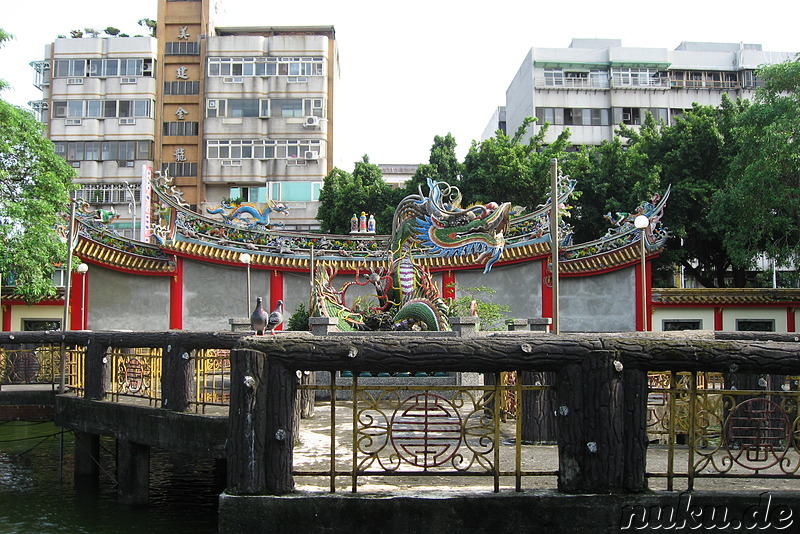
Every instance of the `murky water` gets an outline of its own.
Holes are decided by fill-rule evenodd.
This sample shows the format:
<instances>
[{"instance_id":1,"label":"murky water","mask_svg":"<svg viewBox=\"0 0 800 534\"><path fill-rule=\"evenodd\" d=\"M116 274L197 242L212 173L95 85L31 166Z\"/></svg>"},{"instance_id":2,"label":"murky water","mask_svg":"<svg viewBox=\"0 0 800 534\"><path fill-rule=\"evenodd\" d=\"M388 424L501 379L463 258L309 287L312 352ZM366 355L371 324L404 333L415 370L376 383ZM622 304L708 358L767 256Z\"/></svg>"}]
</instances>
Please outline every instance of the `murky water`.
<instances>
[{"instance_id":1,"label":"murky water","mask_svg":"<svg viewBox=\"0 0 800 534\"><path fill-rule=\"evenodd\" d=\"M116 501L115 465L115 440L105 438L101 439L100 480L75 483L73 475L74 441L71 432L63 432L51 423L3 422L0 426L0 534L100 533L175 534L211 534L217 531L217 497L224 488L224 474L217 469L213 460L189 458L155 449L151 451L150 499L148 506L132 507L118 505Z\"/></svg>"}]
</instances>

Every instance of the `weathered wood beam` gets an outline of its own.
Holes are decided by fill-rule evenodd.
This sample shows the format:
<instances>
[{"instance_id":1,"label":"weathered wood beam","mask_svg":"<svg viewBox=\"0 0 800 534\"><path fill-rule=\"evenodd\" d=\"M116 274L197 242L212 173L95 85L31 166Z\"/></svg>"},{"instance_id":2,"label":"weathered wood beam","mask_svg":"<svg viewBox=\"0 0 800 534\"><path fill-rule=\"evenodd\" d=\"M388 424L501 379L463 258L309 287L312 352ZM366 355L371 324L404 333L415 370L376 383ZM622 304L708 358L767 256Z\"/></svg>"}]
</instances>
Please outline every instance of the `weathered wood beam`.
<instances>
[{"instance_id":1,"label":"weathered wood beam","mask_svg":"<svg viewBox=\"0 0 800 534\"><path fill-rule=\"evenodd\" d=\"M579 363L595 351L613 351L624 368L654 371L664 370L737 372L756 372L778 374L795 374L800 372L800 343L764 341L752 342L703 338L699 339L617 334L596 334L508 336L463 338L395 336L384 334L379 336L335 336L295 338L291 336L247 337L241 339L239 347L260 351L294 369L334 371L339 370L386 372L410 371L455 371L492 372L512 370L556 371L566 365Z\"/></svg>"}]
</instances>

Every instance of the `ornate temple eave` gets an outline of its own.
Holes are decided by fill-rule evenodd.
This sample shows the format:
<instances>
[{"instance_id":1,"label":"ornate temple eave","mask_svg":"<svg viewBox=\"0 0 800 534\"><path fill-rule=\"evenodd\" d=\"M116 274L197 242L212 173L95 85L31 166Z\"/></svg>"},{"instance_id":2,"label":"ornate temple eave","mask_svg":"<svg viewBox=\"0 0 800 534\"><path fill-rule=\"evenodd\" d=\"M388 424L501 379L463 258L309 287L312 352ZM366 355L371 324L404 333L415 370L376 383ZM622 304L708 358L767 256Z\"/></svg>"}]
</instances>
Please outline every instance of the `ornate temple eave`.
<instances>
[{"instance_id":1,"label":"ornate temple eave","mask_svg":"<svg viewBox=\"0 0 800 534\"><path fill-rule=\"evenodd\" d=\"M143 256L108 246L93 240L86 236L80 236L75 247L75 253L85 261L117 270L127 272L140 274L167 275L174 273L175 269L174 259L163 257L156 258Z\"/></svg>"},{"instance_id":2,"label":"ornate temple eave","mask_svg":"<svg viewBox=\"0 0 800 534\"><path fill-rule=\"evenodd\" d=\"M789 306L800 306L800 289L740 288L707 288L693 289L653 288L653 305L678 306L706 306L710 305L725 306L754 306L783 304Z\"/></svg>"}]
</instances>

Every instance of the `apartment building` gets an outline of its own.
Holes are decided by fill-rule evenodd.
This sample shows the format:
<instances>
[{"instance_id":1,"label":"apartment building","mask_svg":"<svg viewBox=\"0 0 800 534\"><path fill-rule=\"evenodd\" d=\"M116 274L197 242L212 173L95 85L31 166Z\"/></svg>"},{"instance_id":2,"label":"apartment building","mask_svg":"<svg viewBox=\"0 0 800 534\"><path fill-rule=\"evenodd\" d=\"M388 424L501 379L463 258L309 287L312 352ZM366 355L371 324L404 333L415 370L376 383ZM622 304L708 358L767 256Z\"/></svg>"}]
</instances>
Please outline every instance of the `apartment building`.
<instances>
[{"instance_id":1,"label":"apartment building","mask_svg":"<svg viewBox=\"0 0 800 534\"><path fill-rule=\"evenodd\" d=\"M78 196L98 208L115 211L121 217L112 222L123 235L137 235L142 213L136 214L144 166L170 175L189 206L200 212L233 200L252 203L261 210L272 200L289 206L289 214L280 219L288 229L315 229L319 191L333 161L333 98L337 67L337 54L334 27L218 27L213 24L213 0L159 0L156 37L111 37L59 38L45 47L45 59L33 62L36 86L43 90L43 100L33 103L59 153L77 170Z\"/></svg>"},{"instance_id":2,"label":"apartment building","mask_svg":"<svg viewBox=\"0 0 800 534\"><path fill-rule=\"evenodd\" d=\"M506 91L505 118L508 132L515 132L526 117L538 117L538 125L528 133L533 136L544 122L551 123L545 140L553 140L568 127L573 145L599 145L602 141L613 139L614 130L620 122L635 127L642 124L648 110L658 119L670 125L675 117L694 104L715 105L720 103L722 94L726 93L732 98L752 98L759 82L754 73L761 65L778 63L794 57L792 52L765 52L760 44L682 42L676 49L623 47L620 39L573 39L568 48L531 48ZM488 139L499 124L496 112L483 136Z\"/></svg>"}]
</instances>

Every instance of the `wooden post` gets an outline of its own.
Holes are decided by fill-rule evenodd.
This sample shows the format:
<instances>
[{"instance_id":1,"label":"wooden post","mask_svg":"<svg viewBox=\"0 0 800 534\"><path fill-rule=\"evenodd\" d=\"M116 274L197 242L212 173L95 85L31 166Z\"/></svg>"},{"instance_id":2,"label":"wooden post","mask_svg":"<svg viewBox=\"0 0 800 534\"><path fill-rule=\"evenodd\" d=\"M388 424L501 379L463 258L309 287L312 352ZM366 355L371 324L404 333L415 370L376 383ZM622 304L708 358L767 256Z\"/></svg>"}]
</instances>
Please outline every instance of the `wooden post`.
<instances>
[{"instance_id":1,"label":"wooden post","mask_svg":"<svg viewBox=\"0 0 800 534\"><path fill-rule=\"evenodd\" d=\"M297 376L295 372L277 363L267 361L267 381L266 404L267 410L265 444L266 489L267 493L276 494L286 494L294 490L294 483L292 475L293 463L293 448L296 437L296 406Z\"/></svg>"},{"instance_id":2,"label":"wooden post","mask_svg":"<svg viewBox=\"0 0 800 534\"><path fill-rule=\"evenodd\" d=\"M190 351L176 344L169 344L163 351L162 390L163 399L162 406L167 409L175 411L186 411L192 398L194 383L194 369L190 355Z\"/></svg>"},{"instance_id":3,"label":"wooden post","mask_svg":"<svg viewBox=\"0 0 800 534\"><path fill-rule=\"evenodd\" d=\"M231 389L229 419L229 433L226 447L227 465L227 487L226 492L235 495L262 494L266 490L264 458L267 410L267 389L265 357L263 353L251 350L239 350L235 349L230 352L231 372Z\"/></svg>"},{"instance_id":4,"label":"wooden post","mask_svg":"<svg viewBox=\"0 0 800 534\"><path fill-rule=\"evenodd\" d=\"M613 351L595 351L578 364L571 364L559 370L556 383L557 395L559 466L558 490L569 493L604 493L622 490L624 477L624 442L623 393L621 372L615 369L615 355Z\"/></svg>"},{"instance_id":5,"label":"wooden post","mask_svg":"<svg viewBox=\"0 0 800 534\"><path fill-rule=\"evenodd\" d=\"M84 393L85 398L93 400L104 400L110 388L110 371L109 358L106 353L109 346L95 342L88 343L86 350Z\"/></svg>"},{"instance_id":6,"label":"wooden post","mask_svg":"<svg viewBox=\"0 0 800 534\"><path fill-rule=\"evenodd\" d=\"M522 411L522 443L548 444L556 443L557 437L556 419L555 415L557 403L555 390L523 390L521 399ZM519 371L519 382L524 385L530 385L553 386L556 379L556 372L543 372Z\"/></svg>"},{"instance_id":7,"label":"wooden post","mask_svg":"<svg viewBox=\"0 0 800 534\"><path fill-rule=\"evenodd\" d=\"M647 415L648 384L647 371L635 369L622 369L624 404L623 423L625 428L624 441L624 470L623 487L624 491L633 492L645 491L648 487L645 476L646 468L646 456L648 444L647 425Z\"/></svg>"},{"instance_id":8,"label":"wooden post","mask_svg":"<svg viewBox=\"0 0 800 534\"><path fill-rule=\"evenodd\" d=\"M74 467L74 475L76 478L83 477L99 477L99 464L100 442L99 435L78 431L74 432L74 446L75 450Z\"/></svg>"},{"instance_id":9,"label":"wooden post","mask_svg":"<svg viewBox=\"0 0 800 534\"><path fill-rule=\"evenodd\" d=\"M303 419L313 418L315 409L315 403L316 391L313 389L302 389L298 391L299 417ZM316 373L313 371L303 371L300 378L300 384L304 386L312 386L316 385Z\"/></svg>"},{"instance_id":10,"label":"wooden post","mask_svg":"<svg viewBox=\"0 0 800 534\"><path fill-rule=\"evenodd\" d=\"M149 479L150 447L122 439L117 439L117 471L118 501L123 504L134 505L146 504L149 499Z\"/></svg>"}]
</instances>

